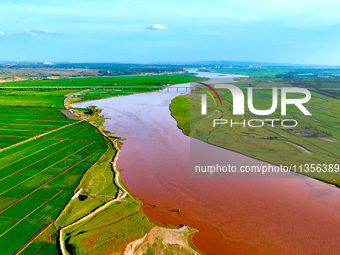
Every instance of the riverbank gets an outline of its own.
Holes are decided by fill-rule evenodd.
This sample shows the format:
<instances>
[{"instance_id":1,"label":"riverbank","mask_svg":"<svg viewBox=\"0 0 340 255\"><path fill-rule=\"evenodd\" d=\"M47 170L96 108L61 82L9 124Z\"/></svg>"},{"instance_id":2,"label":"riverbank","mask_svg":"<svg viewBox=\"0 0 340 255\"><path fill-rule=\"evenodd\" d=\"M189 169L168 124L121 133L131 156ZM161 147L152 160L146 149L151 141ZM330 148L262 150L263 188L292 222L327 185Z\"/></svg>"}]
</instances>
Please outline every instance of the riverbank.
<instances>
[{"instance_id":1,"label":"riverbank","mask_svg":"<svg viewBox=\"0 0 340 255\"><path fill-rule=\"evenodd\" d=\"M132 194L142 200L144 213L152 220L173 225L185 224L200 231L192 237L194 244L204 253L224 254L226 250L236 254L316 254L324 253L335 254L339 243L336 225L340 224L339 219L339 198L337 189L309 178L255 179L190 179L190 147L189 138L178 129L176 121L170 115L169 104L173 98L182 93L174 93L154 92L82 103L81 107L95 105L103 110L102 114L107 118L104 124L107 130L114 131L116 136L127 138L123 143L122 152L117 163L124 183ZM223 149L218 149L221 157L238 162L249 161L248 157L241 155L235 157L233 153ZM212 150L211 146L202 144L202 150L207 151ZM307 238L306 235L323 237L318 240ZM181 209L180 213L175 212L177 208Z\"/></svg>"},{"instance_id":2,"label":"riverbank","mask_svg":"<svg viewBox=\"0 0 340 255\"><path fill-rule=\"evenodd\" d=\"M201 140L224 149L227 149L268 163L279 166L283 164L290 165L286 163L289 160L297 165L305 164L306 160L303 156L302 152L304 153L311 154L312 152L288 139L285 137L281 144L287 143L297 147L303 151L296 151L295 155L291 155L290 158L282 156L284 146L280 145L277 145L277 150L272 152L268 157L263 157L268 153L265 153L261 150L253 149L252 145L254 138L253 134L247 134L247 130L243 129L241 134L245 137L245 141L238 139L239 143L236 145L234 141L241 135L238 131L234 132L228 132L232 134L223 133L217 143L216 139L211 142L210 140L215 134L211 131L216 131L212 128L208 128L209 132L205 127L205 131L210 133L209 137L199 137L196 139ZM182 95L173 99L170 105L171 116L177 120L178 128L182 130L184 134L190 137L190 131L193 131L193 139L199 131L199 129L204 127L195 125L197 130L194 129L190 130L190 108L191 110L190 97L187 95ZM340 189L340 181L337 172L329 174L328 178L324 178L324 176L313 175L300 172L294 172L292 168L290 172L299 175L306 175L320 181L334 185ZM275 137L271 136L268 142L274 143L278 144L277 133ZM215 110L208 118L212 119L214 116L222 114L220 110ZM220 143L223 136L228 137L227 143ZM266 145L263 141L259 142L259 146L264 150ZM206 122L204 117L200 120L195 120L195 122ZM277 161L278 154L280 155L281 161ZM263 131L262 133L263 140L266 136ZM302 158L303 162L299 161L299 157ZM333 143L338 141L328 141ZM319 156L317 160L321 160ZM336 161L332 163L335 165ZM313 154L317 153L313 151ZM311 165L314 162L310 162ZM315 155L310 155L314 157ZM220 129L220 133L222 133Z\"/></svg>"},{"instance_id":3,"label":"riverbank","mask_svg":"<svg viewBox=\"0 0 340 255\"><path fill-rule=\"evenodd\" d=\"M290 107L288 114L285 118L293 119L298 123L296 127L290 128L280 126L281 121L276 121L274 127L267 122L260 128L238 125L232 127L228 124L213 127L212 123L215 118L239 123L253 119L258 122L259 117L246 110L245 115L234 116L231 111L233 99L229 93L221 89L218 93L223 102L224 106L209 104L209 115L200 115L201 94L205 90L195 90L190 97L184 96L173 99L171 106L172 114L178 122L178 126L188 135L191 130L190 136L217 146L240 153L253 158L275 165L287 167L298 174L305 175L336 186L340 188L339 168L340 142L339 123L336 117L340 113L338 105L338 99L317 90L311 90L312 97L306 106L313 116L303 116L297 107ZM285 82L280 79L271 78L266 80L247 79L236 83L241 87L286 87L294 86L294 82ZM262 109L268 109L271 104L271 91L257 89L253 91L256 107ZM279 120L285 119L276 112L266 118ZM327 85L327 81L321 78L317 81L320 88ZM303 81L299 81L299 87L311 86L308 80L304 85ZM201 77L205 77L205 72L196 72ZM213 73L206 73L212 77L220 75ZM215 82L220 83L223 81L216 78Z\"/></svg>"},{"instance_id":4,"label":"riverbank","mask_svg":"<svg viewBox=\"0 0 340 255\"><path fill-rule=\"evenodd\" d=\"M80 201L76 198L72 199L58 219L55 224L60 227L59 234L59 246L62 254L68 254L72 250L78 253L86 252L88 254L100 251L102 254L116 252L120 254L123 251L129 255L133 249L134 254L141 254L152 249L157 249L164 252L169 251L196 254L200 254L192 244L191 239L196 230L183 226L176 229L153 224L140 210L142 204L140 200L131 195L126 189L120 178L120 172L117 168L116 164L120 153L121 139L106 131L100 116L97 115L93 116L86 115L86 110L77 110L70 107L70 98L76 94L70 94L65 101L65 106L67 109L92 125L109 141L111 145L106 153L113 155L113 158L103 156L84 176L78 188L78 197L86 197L86 201ZM113 173L113 181L112 185L118 188L117 194L113 197L106 193L107 188L102 190L89 187L91 182L97 182L101 180L97 178L102 174L98 171L101 164L107 165L109 161L111 166L110 172ZM113 232L116 239L114 243L102 231L106 229ZM106 200L101 203L95 203L95 199L101 197L106 196ZM102 245L94 244L92 238L100 239ZM86 237L79 237L82 228L87 233ZM90 226L95 222L96 227L93 230ZM111 173L107 172L102 175L104 176ZM95 175L97 179L92 179Z\"/></svg>"}]
</instances>

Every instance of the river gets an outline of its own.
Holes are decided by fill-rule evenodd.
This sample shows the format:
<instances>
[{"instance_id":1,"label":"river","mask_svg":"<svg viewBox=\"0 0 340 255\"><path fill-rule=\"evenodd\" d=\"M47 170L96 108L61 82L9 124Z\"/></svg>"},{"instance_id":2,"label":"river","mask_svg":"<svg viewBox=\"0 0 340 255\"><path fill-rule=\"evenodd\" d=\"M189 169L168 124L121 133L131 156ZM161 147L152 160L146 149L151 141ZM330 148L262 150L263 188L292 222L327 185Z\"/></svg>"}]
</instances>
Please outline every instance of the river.
<instances>
[{"instance_id":1,"label":"river","mask_svg":"<svg viewBox=\"0 0 340 255\"><path fill-rule=\"evenodd\" d=\"M186 136L178 129L176 121L170 115L169 104L173 98L185 92L181 91L168 93L160 91L105 99L74 104L73 107L83 107L95 105L103 109L102 114L108 118L105 122L106 129L114 132L117 136L127 138L123 142L122 151L117 163L124 183L132 194L144 201L143 211L150 219L171 225L184 224L200 231L192 237L194 243L204 254L338 254L340 249L340 190L335 187L307 177L281 178L205 179L190 178L190 138ZM215 150L231 162L236 164L242 162L258 164L258 160L202 142L196 141L201 149L206 151ZM199 73L199 76L209 76L212 84L214 78L225 78L229 82L233 75ZM173 87L189 86L189 84L180 84ZM180 208L180 213L175 211Z\"/></svg>"}]
</instances>

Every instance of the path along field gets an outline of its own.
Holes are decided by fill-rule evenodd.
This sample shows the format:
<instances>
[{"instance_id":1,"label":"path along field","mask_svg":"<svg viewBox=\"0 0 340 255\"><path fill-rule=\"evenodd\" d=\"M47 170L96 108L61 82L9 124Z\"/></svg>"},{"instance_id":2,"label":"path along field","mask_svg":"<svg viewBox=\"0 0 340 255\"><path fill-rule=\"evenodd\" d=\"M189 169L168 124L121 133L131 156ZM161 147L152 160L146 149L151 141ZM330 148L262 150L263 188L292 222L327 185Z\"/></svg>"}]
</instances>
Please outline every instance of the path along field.
<instances>
[{"instance_id":1,"label":"path along field","mask_svg":"<svg viewBox=\"0 0 340 255\"><path fill-rule=\"evenodd\" d=\"M4 106L5 102L1 101L0 113L1 118L0 181L0 245L4 254L10 254L14 253L42 229L53 222L73 195L73 191L77 186L83 175L104 153L108 148L107 143L103 137L94 127L83 121L67 119L56 107L47 108L43 107L19 107ZM56 253L56 244L44 243L46 247L50 245ZM28 139L39 136L34 139Z\"/></svg>"},{"instance_id":2,"label":"path along field","mask_svg":"<svg viewBox=\"0 0 340 255\"><path fill-rule=\"evenodd\" d=\"M189 239L196 231L185 227L179 230L159 229L140 211L141 201L128 194L121 200L116 200L119 189L114 180L121 182L112 169L112 160L116 153L112 139L102 131L82 119L69 119L59 111L64 109L63 102L66 94L78 92L74 85L81 86L85 83L90 86L97 86L106 84L113 85L130 86L134 84L148 86L152 84L162 88L161 82L166 84L190 82L190 75L170 75L146 78L142 77L135 78L127 77L119 78L117 83L112 84L113 78L101 79L76 79L53 81L34 81L7 83L1 86L34 86L44 86L51 83L55 86L73 86L72 90L53 90L49 89L37 90L0 90L0 239L1 254L58 254L58 230L65 228L63 241L67 254L105 254L115 252L122 252L129 243L146 236L149 231L160 232L159 237L163 239L161 235L178 235L173 242L187 243L187 246L169 243L164 245L158 238L149 237L139 245L138 249L144 251L149 250L149 246L162 250L195 252ZM92 88L73 98L73 102L144 92L140 89L126 91L116 90L107 90ZM80 109L76 112L96 125L102 125L103 119L97 115L91 116L88 111ZM85 216L94 211L99 211L89 218Z\"/></svg>"}]
</instances>

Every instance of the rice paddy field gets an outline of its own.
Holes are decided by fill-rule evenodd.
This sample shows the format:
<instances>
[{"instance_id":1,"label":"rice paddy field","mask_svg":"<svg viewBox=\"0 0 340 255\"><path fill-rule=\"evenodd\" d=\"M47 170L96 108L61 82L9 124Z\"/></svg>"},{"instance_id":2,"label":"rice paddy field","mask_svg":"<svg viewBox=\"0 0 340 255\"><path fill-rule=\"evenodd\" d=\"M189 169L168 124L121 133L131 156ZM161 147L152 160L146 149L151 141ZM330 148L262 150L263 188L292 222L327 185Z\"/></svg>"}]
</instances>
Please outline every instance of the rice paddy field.
<instances>
[{"instance_id":1,"label":"rice paddy field","mask_svg":"<svg viewBox=\"0 0 340 255\"><path fill-rule=\"evenodd\" d=\"M102 136L94 127L83 121L69 121L59 112L41 108L38 115L34 115L36 121L50 121L55 124L39 130L39 125L20 139L24 140L37 134L43 134L39 137L0 151L0 220L1 224L0 245L4 254L11 254L19 249L35 235L53 222L73 195L73 191L78 185L83 175L103 154L107 149L107 143ZM16 116L14 112L17 108L11 108L12 116ZM54 118L48 118L50 112ZM15 135L15 133L8 133L8 135Z\"/></svg>"},{"instance_id":2,"label":"rice paddy field","mask_svg":"<svg viewBox=\"0 0 340 255\"><path fill-rule=\"evenodd\" d=\"M86 122L79 119L69 119L59 111L63 108L64 96L70 92L66 90L50 91L36 91L0 90L0 97L0 222L0 245L2 254L13 254L19 251L23 252L24 248L39 234L49 227L53 227L53 223L73 195L84 174L108 149L108 143L96 128ZM38 246L44 247L42 254L58 254L56 242L51 240L50 242L41 242Z\"/></svg>"},{"instance_id":3,"label":"rice paddy field","mask_svg":"<svg viewBox=\"0 0 340 255\"><path fill-rule=\"evenodd\" d=\"M61 114L58 109L54 108L31 108L27 109L26 107L10 107L2 106L0 109L0 148L4 148L17 143L36 136L60 128L73 122L74 121L64 118L60 118Z\"/></svg>"},{"instance_id":4,"label":"rice paddy field","mask_svg":"<svg viewBox=\"0 0 340 255\"><path fill-rule=\"evenodd\" d=\"M101 125L104 119L97 114L91 114L85 109L73 109L84 118L69 118L61 112L65 110L64 106L65 94L78 93L69 103L150 91L149 89L109 90L95 87L116 84L123 86L146 86L155 85L155 89L162 88L164 83L168 84L186 82L190 82L190 75L166 75L154 77L135 77L76 79L49 81L35 81L2 83L2 87L13 86L26 88L20 89L0 89L0 237L1 254L59 254L58 236L61 229L65 229L62 241L65 245L66 252L70 254L105 254L122 251L128 243L142 237L155 226L140 210L141 202L127 193L123 201L115 201L124 186L118 178L120 189L114 181L115 175L111 163L117 152L112 143L114 138L109 138ZM184 236L182 242L186 242L195 231L190 229ZM87 220L81 220L96 209L100 211ZM72 87L72 89L51 89L47 86ZM85 86L94 87L85 91L75 88ZM29 89L30 86L40 86L44 89ZM153 248L159 246L158 240L154 240ZM105 210L101 210L108 202L112 203ZM90 245L100 239L100 245ZM139 249L148 249L148 242L145 247ZM169 249L163 246L158 249ZM187 249L192 249L190 244Z\"/></svg>"}]
</instances>

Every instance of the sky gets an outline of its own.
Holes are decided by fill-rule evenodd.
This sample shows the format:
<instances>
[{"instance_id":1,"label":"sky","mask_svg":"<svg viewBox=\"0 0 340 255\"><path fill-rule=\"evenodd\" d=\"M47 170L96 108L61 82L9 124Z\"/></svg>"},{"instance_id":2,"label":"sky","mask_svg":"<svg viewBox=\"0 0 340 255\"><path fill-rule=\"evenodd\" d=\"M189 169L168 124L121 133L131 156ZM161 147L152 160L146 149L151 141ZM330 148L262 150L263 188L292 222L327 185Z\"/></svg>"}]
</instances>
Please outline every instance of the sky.
<instances>
[{"instance_id":1,"label":"sky","mask_svg":"<svg viewBox=\"0 0 340 255\"><path fill-rule=\"evenodd\" d=\"M85 62L118 62L127 63L174 62L216 60L304 64L340 65L340 1L336 0L215 0L99 0L95 1L91 0L48 0L0 0L0 61L18 61Z\"/></svg>"}]
</instances>

